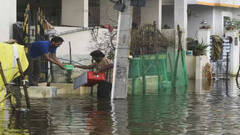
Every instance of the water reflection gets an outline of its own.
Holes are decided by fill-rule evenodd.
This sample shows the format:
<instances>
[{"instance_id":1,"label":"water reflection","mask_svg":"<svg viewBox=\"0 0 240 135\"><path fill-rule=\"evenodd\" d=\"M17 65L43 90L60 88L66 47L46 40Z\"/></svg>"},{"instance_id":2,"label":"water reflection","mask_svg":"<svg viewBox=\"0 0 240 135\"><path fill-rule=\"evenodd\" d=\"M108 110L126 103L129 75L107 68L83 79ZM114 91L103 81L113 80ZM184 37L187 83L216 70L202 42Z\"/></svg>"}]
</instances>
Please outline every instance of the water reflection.
<instances>
[{"instance_id":1,"label":"water reflection","mask_svg":"<svg viewBox=\"0 0 240 135\"><path fill-rule=\"evenodd\" d=\"M26 127L28 127L26 123L27 123L25 117L26 119L26 115L25 112L21 111L11 111L10 115L5 111L1 111L0 113L1 123L0 128L0 132L4 135L4 134L21 135L28 135L29 133L29 129Z\"/></svg>"},{"instance_id":2,"label":"water reflection","mask_svg":"<svg viewBox=\"0 0 240 135\"><path fill-rule=\"evenodd\" d=\"M0 132L4 134L25 135L29 134L34 135L112 135L168 135L182 134L190 135L213 134L240 134L240 130L237 125L240 125L240 102L239 91L234 80L217 80L212 83L197 81L189 82L189 90L186 94L186 90L178 87L175 95L166 94L138 96L133 96L129 95L128 99L124 100L116 100L112 101L98 100L97 98L87 95L83 96L73 95L64 95L60 97L52 99L35 99L31 101L32 109L29 111L22 110L13 112L8 110L0 111Z\"/></svg>"},{"instance_id":3,"label":"water reflection","mask_svg":"<svg viewBox=\"0 0 240 135\"><path fill-rule=\"evenodd\" d=\"M128 128L128 101L126 100L115 100L111 102L112 109L111 116L113 123L113 130L112 134L115 135L129 135L129 132L127 126Z\"/></svg>"},{"instance_id":4,"label":"water reflection","mask_svg":"<svg viewBox=\"0 0 240 135\"><path fill-rule=\"evenodd\" d=\"M186 125L184 125L185 122L188 114L187 109L187 101L186 97L182 96L139 96L135 97L132 97L128 99L129 104L128 113L128 128L131 135L138 135L159 134L175 134L184 133L186 130Z\"/></svg>"},{"instance_id":5,"label":"water reflection","mask_svg":"<svg viewBox=\"0 0 240 135\"><path fill-rule=\"evenodd\" d=\"M110 101L102 101L100 100L96 105L96 107L91 107L89 111L87 123L88 123L88 130L90 135L97 135L95 134L102 135L108 135L112 134L113 130L112 128L113 122L111 116L111 106Z\"/></svg>"},{"instance_id":6,"label":"water reflection","mask_svg":"<svg viewBox=\"0 0 240 135\"><path fill-rule=\"evenodd\" d=\"M239 125L239 105L240 101L238 95L239 91L236 87L235 81L231 80L217 80L215 81L214 82L213 89L208 93L196 94L192 93L189 95L188 104L188 110L189 114L188 121L189 125L187 134L239 134L239 130L234 129L234 127L237 128L235 124Z\"/></svg>"},{"instance_id":7,"label":"water reflection","mask_svg":"<svg viewBox=\"0 0 240 135\"><path fill-rule=\"evenodd\" d=\"M234 79L233 78L229 80L218 80L214 81L213 90L214 88L214 94L221 96L236 97L239 95L239 88L238 90L237 85Z\"/></svg>"},{"instance_id":8,"label":"water reflection","mask_svg":"<svg viewBox=\"0 0 240 135\"><path fill-rule=\"evenodd\" d=\"M202 80L199 79L195 80L189 80L189 84L188 91L191 93L200 94L209 93L213 88L214 81Z\"/></svg>"}]
</instances>

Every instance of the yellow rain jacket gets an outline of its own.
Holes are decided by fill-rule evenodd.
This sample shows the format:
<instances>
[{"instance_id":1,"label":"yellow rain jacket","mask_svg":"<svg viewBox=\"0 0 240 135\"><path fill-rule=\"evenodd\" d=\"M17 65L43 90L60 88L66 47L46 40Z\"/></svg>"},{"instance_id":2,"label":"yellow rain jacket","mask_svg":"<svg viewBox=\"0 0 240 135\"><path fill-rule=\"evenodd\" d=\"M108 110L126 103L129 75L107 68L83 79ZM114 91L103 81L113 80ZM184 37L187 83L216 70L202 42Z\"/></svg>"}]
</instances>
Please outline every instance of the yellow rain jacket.
<instances>
[{"instance_id":1,"label":"yellow rain jacket","mask_svg":"<svg viewBox=\"0 0 240 135\"><path fill-rule=\"evenodd\" d=\"M1 62L4 74L8 83L12 81L14 79L20 75L18 68L17 62L16 60L18 57L20 61L22 66L23 71L27 71L26 70L29 64L27 59L25 51L24 46L20 45L15 43L16 44L12 44L2 43L0 41L0 62ZM0 102L4 97L5 95L5 91L3 91L4 85L1 75L0 78Z\"/></svg>"}]
</instances>

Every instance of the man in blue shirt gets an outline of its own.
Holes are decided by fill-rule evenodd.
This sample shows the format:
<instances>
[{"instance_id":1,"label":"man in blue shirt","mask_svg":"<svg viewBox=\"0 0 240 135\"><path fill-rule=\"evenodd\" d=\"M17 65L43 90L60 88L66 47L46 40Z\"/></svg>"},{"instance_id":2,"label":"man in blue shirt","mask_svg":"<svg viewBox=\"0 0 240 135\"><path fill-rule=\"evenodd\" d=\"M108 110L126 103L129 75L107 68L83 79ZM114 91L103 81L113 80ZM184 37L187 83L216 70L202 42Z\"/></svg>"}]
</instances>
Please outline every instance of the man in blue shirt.
<instances>
[{"instance_id":1,"label":"man in blue shirt","mask_svg":"<svg viewBox=\"0 0 240 135\"><path fill-rule=\"evenodd\" d=\"M57 65L62 69L64 69L64 65L60 62L56 56L56 49L61 45L64 40L60 37L56 37L58 36L51 38L51 41L38 41L34 42L30 45L29 52L28 57L29 55L29 71L28 69L29 82L31 86L38 86L38 84L40 77L40 56L44 56L46 59L46 60L51 62Z\"/></svg>"}]
</instances>

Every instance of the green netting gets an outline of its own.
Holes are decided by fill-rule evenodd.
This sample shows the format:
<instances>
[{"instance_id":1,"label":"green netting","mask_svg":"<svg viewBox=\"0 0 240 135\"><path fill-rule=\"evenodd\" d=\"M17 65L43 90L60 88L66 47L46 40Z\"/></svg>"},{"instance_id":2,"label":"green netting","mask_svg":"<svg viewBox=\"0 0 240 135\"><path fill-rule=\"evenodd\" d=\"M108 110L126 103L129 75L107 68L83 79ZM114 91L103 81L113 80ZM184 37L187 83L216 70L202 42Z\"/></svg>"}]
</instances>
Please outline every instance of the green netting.
<instances>
[{"instance_id":1,"label":"green netting","mask_svg":"<svg viewBox=\"0 0 240 135\"><path fill-rule=\"evenodd\" d=\"M129 88L132 92L132 94L165 94L178 93L179 89L183 90L183 88L187 88L188 84L187 74L186 67L186 59L185 61L186 56L186 52L184 51L180 51L178 52L172 52L155 54L138 56L130 60L129 77Z\"/></svg>"}]
</instances>

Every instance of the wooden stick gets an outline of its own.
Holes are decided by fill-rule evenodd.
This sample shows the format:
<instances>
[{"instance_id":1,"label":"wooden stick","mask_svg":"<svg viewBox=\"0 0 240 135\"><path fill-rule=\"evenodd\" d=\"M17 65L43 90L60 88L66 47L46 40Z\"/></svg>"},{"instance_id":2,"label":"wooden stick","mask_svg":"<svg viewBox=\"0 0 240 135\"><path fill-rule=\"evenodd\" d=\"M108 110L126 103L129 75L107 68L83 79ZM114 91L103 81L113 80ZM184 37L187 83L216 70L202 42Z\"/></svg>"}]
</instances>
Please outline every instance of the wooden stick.
<instances>
[{"instance_id":1,"label":"wooden stick","mask_svg":"<svg viewBox=\"0 0 240 135\"><path fill-rule=\"evenodd\" d=\"M175 60L174 70L173 77L173 88L175 91L176 87L176 83L177 71L179 58L179 54L182 48L181 39L182 37L180 36L182 36L179 25L177 26L178 38L178 45L177 56Z\"/></svg>"},{"instance_id":2,"label":"wooden stick","mask_svg":"<svg viewBox=\"0 0 240 135\"><path fill-rule=\"evenodd\" d=\"M0 63L0 72L4 85L7 86L7 82L4 74L1 62Z\"/></svg>"},{"instance_id":3,"label":"wooden stick","mask_svg":"<svg viewBox=\"0 0 240 135\"><path fill-rule=\"evenodd\" d=\"M28 94L27 88L26 84L23 84L24 93L26 101L27 107L29 110L30 108L30 100ZM20 74L22 80L24 80L24 74L22 68L21 63L19 59L20 58L15 59L17 60L17 62Z\"/></svg>"},{"instance_id":4,"label":"wooden stick","mask_svg":"<svg viewBox=\"0 0 240 135\"><path fill-rule=\"evenodd\" d=\"M3 69L1 62L0 63L0 71L1 77L3 81L5 88L6 86L7 95L4 99L4 101L7 97L8 98L12 107L13 107L11 100L10 94L11 96L10 91L10 87L8 85L6 78L4 74ZM2 100L2 102L3 102L3 101Z\"/></svg>"}]
</instances>

